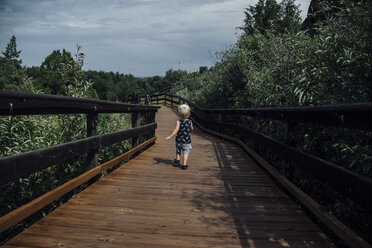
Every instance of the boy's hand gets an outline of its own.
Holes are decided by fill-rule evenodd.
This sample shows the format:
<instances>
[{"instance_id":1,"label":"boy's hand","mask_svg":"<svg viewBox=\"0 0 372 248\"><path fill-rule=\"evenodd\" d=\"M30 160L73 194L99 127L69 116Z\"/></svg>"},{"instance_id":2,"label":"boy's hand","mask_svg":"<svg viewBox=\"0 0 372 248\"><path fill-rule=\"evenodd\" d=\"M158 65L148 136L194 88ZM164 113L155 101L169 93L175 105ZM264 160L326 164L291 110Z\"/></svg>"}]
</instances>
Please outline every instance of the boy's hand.
<instances>
[{"instance_id":1,"label":"boy's hand","mask_svg":"<svg viewBox=\"0 0 372 248\"><path fill-rule=\"evenodd\" d=\"M165 138L166 141L172 138L169 136Z\"/></svg>"}]
</instances>

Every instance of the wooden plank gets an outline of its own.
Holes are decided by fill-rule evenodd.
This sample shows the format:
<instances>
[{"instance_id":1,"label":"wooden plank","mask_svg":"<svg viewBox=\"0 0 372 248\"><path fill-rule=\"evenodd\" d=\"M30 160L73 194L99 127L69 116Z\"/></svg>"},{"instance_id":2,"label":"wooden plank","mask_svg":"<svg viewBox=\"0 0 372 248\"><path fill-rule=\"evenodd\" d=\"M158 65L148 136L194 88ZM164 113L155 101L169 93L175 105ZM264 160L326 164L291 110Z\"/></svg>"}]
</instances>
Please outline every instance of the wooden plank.
<instances>
[{"instance_id":1,"label":"wooden plank","mask_svg":"<svg viewBox=\"0 0 372 248\"><path fill-rule=\"evenodd\" d=\"M88 171L77 177L54 189L32 201L13 211L5 215L0 218L0 233L12 226L44 207L55 200L96 176L100 173L120 163L121 162L150 144L155 142L156 137L147 141L125 153L107 162Z\"/></svg>"}]
</instances>

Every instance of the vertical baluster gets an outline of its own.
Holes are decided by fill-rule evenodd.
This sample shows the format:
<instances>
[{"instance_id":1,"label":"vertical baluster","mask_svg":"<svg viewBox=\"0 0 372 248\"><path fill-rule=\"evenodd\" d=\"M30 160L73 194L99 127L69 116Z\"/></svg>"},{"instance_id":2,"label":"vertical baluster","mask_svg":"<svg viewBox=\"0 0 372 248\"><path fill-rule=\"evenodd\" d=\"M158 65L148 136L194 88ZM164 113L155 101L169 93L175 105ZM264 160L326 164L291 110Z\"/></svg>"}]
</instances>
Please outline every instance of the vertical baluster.
<instances>
[{"instance_id":1,"label":"vertical baluster","mask_svg":"<svg viewBox=\"0 0 372 248\"><path fill-rule=\"evenodd\" d=\"M296 123L292 122L286 122L284 129L283 139L285 144L289 145L294 146L293 138L292 140L290 136L290 135L293 131L295 127Z\"/></svg>"},{"instance_id":2,"label":"vertical baluster","mask_svg":"<svg viewBox=\"0 0 372 248\"><path fill-rule=\"evenodd\" d=\"M155 123L156 121L156 111L151 111L150 114L151 119L151 123ZM151 134L150 138L155 137L155 130L153 130Z\"/></svg>"},{"instance_id":3,"label":"vertical baluster","mask_svg":"<svg viewBox=\"0 0 372 248\"><path fill-rule=\"evenodd\" d=\"M98 114L94 113L91 113L87 114L87 137L89 137L94 136L98 134ZM87 167L90 169L96 167L98 164L98 150L94 150L87 154Z\"/></svg>"},{"instance_id":4,"label":"vertical baluster","mask_svg":"<svg viewBox=\"0 0 372 248\"><path fill-rule=\"evenodd\" d=\"M138 112L133 112L132 115L132 128L134 128L138 126ZM136 147L138 144L138 137L134 137L133 139L132 137L132 148Z\"/></svg>"},{"instance_id":5,"label":"vertical baluster","mask_svg":"<svg viewBox=\"0 0 372 248\"><path fill-rule=\"evenodd\" d=\"M258 154L259 150L259 146L257 142L253 140L253 150L257 152ZM258 131L258 124L256 119L253 119L253 129L254 131ZM254 118L253 116L252 118Z\"/></svg>"}]
</instances>

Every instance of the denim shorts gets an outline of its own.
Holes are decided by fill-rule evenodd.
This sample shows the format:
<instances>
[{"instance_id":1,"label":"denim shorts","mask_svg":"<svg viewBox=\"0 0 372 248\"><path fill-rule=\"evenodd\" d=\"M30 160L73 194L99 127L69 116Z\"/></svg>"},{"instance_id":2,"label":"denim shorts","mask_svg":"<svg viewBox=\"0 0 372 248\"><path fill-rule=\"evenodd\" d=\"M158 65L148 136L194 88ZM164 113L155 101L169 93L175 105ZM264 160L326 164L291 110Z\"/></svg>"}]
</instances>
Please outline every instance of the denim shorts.
<instances>
[{"instance_id":1,"label":"denim shorts","mask_svg":"<svg viewBox=\"0 0 372 248\"><path fill-rule=\"evenodd\" d=\"M181 148L183 153L185 155L186 155L190 153L192 149L192 145L190 144L184 144L176 143L176 151L177 153L181 153Z\"/></svg>"}]
</instances>

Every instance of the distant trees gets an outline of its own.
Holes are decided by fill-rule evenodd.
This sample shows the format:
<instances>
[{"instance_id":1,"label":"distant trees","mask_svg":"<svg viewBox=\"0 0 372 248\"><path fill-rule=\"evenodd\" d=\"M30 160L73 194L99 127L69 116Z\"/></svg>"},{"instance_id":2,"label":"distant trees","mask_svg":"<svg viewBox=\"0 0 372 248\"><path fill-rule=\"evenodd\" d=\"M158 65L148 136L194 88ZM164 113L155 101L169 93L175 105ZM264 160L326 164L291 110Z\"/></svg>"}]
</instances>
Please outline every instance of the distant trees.
<instances>
[{"instance_id":1,"label":"distant trees","mask_svg":"<svg viewBox=\"0 0 372 248\"><path fill-rule=\"evenodd\" d=\"M127 96L132 93L147 93L160 88L166 85L174 85L187 75L187 71L173 70L171 69L166 72L165 77L157 76L141 78L135 77L131 74L124 74L117 72L116 73L112 72L94 71L90 70L85 72L87 79L92 81L94 83L93 87L94 87L98 94L100 99L115 101L127 101Z\"/></svg>"},{"instance_id":2,"label":"distant trees","mask_svg":"<svg viewBox=\"0 0 372 248\"><path fill-rule=\"evenodd\" d=\"M133 76L132 74L123 74L118 72L88 71L83 71L84 59L85 54L81 50L81 46L77 45L74 55L64 49L60 50L55 50L49 55L44 60L40 66L26 67L21 66L22 61L19 57L21 52L17 50L16 39L14 35L0 57L0 89L35 92L49 94L58 95L79 96L79 91L84 87L88 87L90 92L85 92L85 96L106 100L127 102L127 96L133 93L146 93L169 85L173 85L177 83L189 73L185 71L169 69L164 76L157 76L141 78ZM209 68L201 66L200 71L205 73Z\"/></svg>"}]
</instances>

